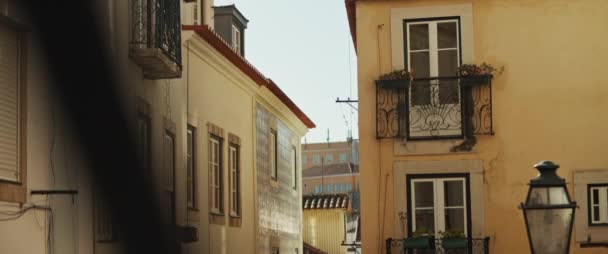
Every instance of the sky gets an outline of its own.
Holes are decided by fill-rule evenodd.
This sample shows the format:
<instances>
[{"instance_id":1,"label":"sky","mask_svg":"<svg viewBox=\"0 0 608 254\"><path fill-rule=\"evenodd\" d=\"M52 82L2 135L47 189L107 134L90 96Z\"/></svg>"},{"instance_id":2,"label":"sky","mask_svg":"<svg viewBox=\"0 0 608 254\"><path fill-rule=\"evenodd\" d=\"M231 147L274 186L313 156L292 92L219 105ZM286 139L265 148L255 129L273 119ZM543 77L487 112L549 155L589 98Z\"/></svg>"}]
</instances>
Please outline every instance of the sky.
<instances>
[{"instance_id":1,"label":"sky","mask_svg":"<svg viewBox=\"0 0 608 254\"><path fill-rule=\"evenodd\" d=\"M329 133L330 141L345 141L352 126L352 136L358 139L357 112L345 103L335 103L336 99L357 98L357 85L356 56L351 38L343 0L215 0L214 5L234 4L249 21L245 34L245 57L268 78L272 79L298 106L316 125L316 129L311 129L304 139L307 143L326 142ZM356 103L352 106L357 107Z\"/></svg>"}]
</instances>

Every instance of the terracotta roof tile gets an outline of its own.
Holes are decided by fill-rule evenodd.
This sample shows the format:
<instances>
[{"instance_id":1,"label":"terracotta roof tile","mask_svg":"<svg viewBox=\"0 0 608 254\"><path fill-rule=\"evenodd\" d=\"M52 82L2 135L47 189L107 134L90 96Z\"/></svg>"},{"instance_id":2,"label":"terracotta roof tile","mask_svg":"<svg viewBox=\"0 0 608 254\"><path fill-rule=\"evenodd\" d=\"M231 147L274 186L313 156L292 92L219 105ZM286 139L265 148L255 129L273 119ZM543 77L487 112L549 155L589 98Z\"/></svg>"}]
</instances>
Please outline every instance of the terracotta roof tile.
<instances>
[{"instance_id":1,"label":"terracotta roof tile","mask_svg":"<svg viewBox=\"0 0 608 254\"><path fill-rule=\"evenodd\" d=\"M350 199L347 194L323 194L321 195L307 195L303 196L303 209L307 210L308 209L348 209Z\"/></svg>"}]
</instances>

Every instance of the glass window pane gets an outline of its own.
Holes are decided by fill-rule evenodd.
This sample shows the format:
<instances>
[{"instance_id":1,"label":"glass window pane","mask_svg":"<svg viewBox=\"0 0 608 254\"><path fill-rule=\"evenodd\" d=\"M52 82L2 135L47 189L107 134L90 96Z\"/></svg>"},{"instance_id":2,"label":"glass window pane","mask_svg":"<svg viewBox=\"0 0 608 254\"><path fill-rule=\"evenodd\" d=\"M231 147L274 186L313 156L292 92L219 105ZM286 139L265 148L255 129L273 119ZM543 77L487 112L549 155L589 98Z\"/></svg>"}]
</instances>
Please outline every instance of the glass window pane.
<instances>
[{"instance_id":1,"label":"glass window pane","mask_svg":"<svg viewBox=\"0 0 608 254\"><path fill-rule=\"evenodd\" d=\"M442 104L458 104L459 102L459 84L456 82L448 80L442 80L444 81L440 81L438 86L439 88L439 103Z\"/></svg>"},{"instance_id":2,"label":"glass window pane","mask_svg":"<svg viewBox=\"0 0 608 254\"><path fill-rule=\"evenodd\" d=\"M434 207L434 197L433 182L415 182L414 184L415 200L415 206L416 208L423 207Z\"/></svg>"},{"instance_id":3,"label":"glass window pane","mask_svg":"<svg viewBox=\"0 0 608 254\"><path fill-rule=\"evenodd\" d=\"M441 76L448 77L452 76L456 76L459 63L458 60L458 50L443 50L438 52L438 75Z\"/></svg>"},{"instance_id":4,"label":"glass window pane","mask_svg":"<svg viewBox=\"0 0 608 254\"><path fill-rule=\"evenodd\" d=\"M592 220L595 221L599 221L600 219L599 210L599 206L595 206L593 207L593 211Z\"/></svg>"},{"instance_id":5,"label":"glass window pane","mask_svg":"<svg viewBox=\"0 0 608 254\"><path fill-rule=\"evenodd\" d=\"M431 104L431 86L429 81L415 81L411 86L411 104L414 106L424 105L428 105Z\"/></svg>"},{"instance_id":6,"label":"glass window pane","mask_svg":"<svg viewBox=\"0 0 608 254\"><path fill-rule=\"evenodd\" d=\"M452 208L450 209L446 209L445 212L445 228L446 232L449 231L459 231L464 233L465 229L464 224L465 226L465 215L464 208Z\"/></svg>"},{"instance_id":7,"label":"glass window pane","mask_svg":"<svg viewBox=\"0 0 608 254\"><path fill-rule=\"evenodd\" d=\"M415 227L414 231L429 231L433 232L435 231L434 210L430 209L418 210L420 209L416 210L415 211Z\"/></svg>"},{"instance_id":8,"label":"glass window pane","mask_svg":"<svg viewBox=\"0 0 608 254\"><path fill-rule=\"evenodd\" d=\"M529 234L532 236L538 236L531 239L534 253L565 253L570 241L569 237L570 229L570 220L572 220L573 210L571 209L534 209L532 210L527 210L525 215L529 225Z\"/></svg>"},{"instance_id":9,"label":"glass window pane","mask_svg":"<svg viewBox=\"0 0 608 254\"><path fill-rule=\"evenodd\" d=\"M410 55L410 64L409 69L413 71L414 73L414 77L416 78L420 78L429 77L430 75L430 58L428 50L427 52L411 52Z\"/></svg>"},{"instance_id":10,"label":"glass window pane","mask_svg":"<svg viewBox=\"0 0 608 254\"><path fill-rule=\"evenodd\" d=\"M446 48L456 48L457 46L458 35L457 32L457 22L446 22L442 23L437 23L437 41L439 49Z\"/></svg>"},{"instance_id":11,"label":"glass window pane","mask_svg":"<svg viewBox=\"0 0 608 254\"><path fill-rule=\"evenodd\" d=\"M536 187L531 190L529 200L528 198L527 204L530 205L549 204L553 205L562 204L569 204L566 192L564 187L552 187L548 188L544 187Z\"/></svg>"},{"instance_id":12,"label":"glass window pane","mask_svg":"<svg viewBox=\"0 0 608 254\"><path fill-rule=\"evenodd\" d=\"M414 50L429 49L429 33L428 24L417 24L413 25L409 25L409 38L410 50Z\"/></svg>"},{"instance_id":13,"label":"glass window pane","mask_svg":"<svg viewBox=\"0 0 608 254\"><path fill-rule=\"evenodd\" d=\"M599 190L597 189L593 189L593 193L592 204L598 204L599 202Z\"/></svg>"},{"instance_id":14,"label":"glass window pane","mask_svg":"<svg viewBox=\"0 0 608 254\"><path fill-rule=\"evenodd\" d=\"M455 180L457 181L445 181L444 184L444 189L445 205L446 207L459 206L464 206L463 181L459 180Z\"/></svg>"}]
</instances>

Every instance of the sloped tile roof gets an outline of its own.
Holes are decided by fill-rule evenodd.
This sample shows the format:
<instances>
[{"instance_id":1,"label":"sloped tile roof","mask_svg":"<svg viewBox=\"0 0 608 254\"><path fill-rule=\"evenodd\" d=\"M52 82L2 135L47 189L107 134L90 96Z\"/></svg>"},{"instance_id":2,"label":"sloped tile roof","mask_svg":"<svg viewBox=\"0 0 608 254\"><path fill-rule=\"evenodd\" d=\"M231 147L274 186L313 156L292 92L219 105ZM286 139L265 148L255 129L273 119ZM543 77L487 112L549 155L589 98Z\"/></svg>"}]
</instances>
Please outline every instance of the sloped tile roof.
<instances>
[{"instance_id":1,"label":"sloped tile roof","mask_svg":"<svg viewBox=\"0 0 608 254\"><path fill-rule=\"evenodd\" d=\"M321 195L307 195L303 196L303 210L312 209L348 209L350 199L347 194L323 194Z\"/></svg>"}]
</instances>

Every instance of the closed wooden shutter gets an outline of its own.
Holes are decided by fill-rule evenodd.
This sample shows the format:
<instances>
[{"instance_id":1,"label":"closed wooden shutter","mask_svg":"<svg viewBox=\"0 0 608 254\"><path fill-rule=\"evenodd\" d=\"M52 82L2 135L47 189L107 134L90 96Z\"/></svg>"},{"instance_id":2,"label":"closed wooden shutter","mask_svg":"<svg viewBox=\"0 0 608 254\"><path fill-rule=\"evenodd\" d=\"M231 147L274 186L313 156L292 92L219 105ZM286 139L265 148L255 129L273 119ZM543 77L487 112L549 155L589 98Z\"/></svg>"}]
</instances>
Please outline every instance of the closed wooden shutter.
<instances>
[{"instance_id":1,"label":"closed wooden shutter","mask_svg":"<svg viewBox=\"0 0 608 254\"><path fill-rule=\"evenodd\" d=\"M0 23L0 179L15 181L19 181L19 131L20 127L19 120L19 88L20 44L19 33L7 25Z\"/></svg>"}]
</instances>

